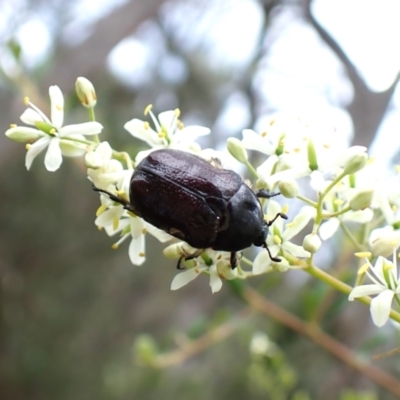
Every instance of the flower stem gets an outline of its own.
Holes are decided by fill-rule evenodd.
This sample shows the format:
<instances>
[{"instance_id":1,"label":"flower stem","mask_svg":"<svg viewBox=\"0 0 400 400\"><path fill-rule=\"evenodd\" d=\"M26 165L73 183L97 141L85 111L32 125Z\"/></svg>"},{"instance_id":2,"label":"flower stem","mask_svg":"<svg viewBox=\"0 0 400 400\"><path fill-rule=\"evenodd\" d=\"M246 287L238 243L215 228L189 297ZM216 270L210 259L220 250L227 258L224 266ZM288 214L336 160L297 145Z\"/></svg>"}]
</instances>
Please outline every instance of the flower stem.
<instances>
[{"instance_id":1,"label":"flower stem","mask_svg":"<svg viewBox=\"0 0 400 400\"><path fill-rule=\"evenodd\" d=\"M310 262L307 267L303 269L305 271L314 277L326 283L337 290L347 295L349 295L352 289L353 288L341 281L329 274L313 265ZM390 318L395 321L400 323L400 313L393 310L391 310L390 314ZM371 297L358 297L357 300L367 305L371 304Z\"/></svg>"},{"instance_id":2,"label":"flower stem","mask_svg":"<svg viewBox=\"0 0 400 400\"><path fill-rule=\"evenodd\" d=\"M88 108L89 120L92 121L96 121L95 116L95 114L94 107L90 107L92 108ZM98 135L96 134L97 135L93 135L94 141L95 143L99 144L100 142Z\"/></svg>"},{"instance_id":3,"label":"flower stem","mask_svg":"<svg viewBox=\"0 0 400 400\"><path fill-rule=\"evenodd\" d=\"M249 161L247 160L245 163L246 166L255 178L258 178L258 174L255 168L251 165Z\"/></svg>"}]
</instances>

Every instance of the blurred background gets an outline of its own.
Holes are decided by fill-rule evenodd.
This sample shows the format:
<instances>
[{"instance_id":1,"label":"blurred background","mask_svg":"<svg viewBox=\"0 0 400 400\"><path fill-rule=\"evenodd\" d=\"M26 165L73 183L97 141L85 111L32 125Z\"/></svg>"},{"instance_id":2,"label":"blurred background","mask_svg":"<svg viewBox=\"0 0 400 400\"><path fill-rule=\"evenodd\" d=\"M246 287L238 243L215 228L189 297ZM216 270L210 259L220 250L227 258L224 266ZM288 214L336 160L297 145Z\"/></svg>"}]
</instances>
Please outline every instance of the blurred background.
<instances>
[{"instance_id":1,"label":"blurred background","mask_svg":"<svg viewBox=\"0 0 400 400\"><path fill-rule=\"evenodd\" d=\"M174 293L169 284L177 272L174 263L162 257L162 245L147 237L147 262L141 267L131 266L125 246L114 252L110 245L115 241L96 229L94 223L99 196L92 192L81 160L65 159L59 172L47 173L39 156L28 173L24 167L25 147L0 136L0 398L5 400L128 399L297 399L393 399L397 397L336 359L308 339L293 332L288 327L249 309L228 285L212 296L205 276ZM213 134L201 141L202 147L224 148L227 136L241 137L242 128L263 129L266 119L275 113L290 113L321 126L321 134L333 134L350 144L369 146L371 155L381 156L383 169L390 169L399 159L400 98L398 88L399 71L400 5L397 0L135 0L30 0L0 1L0 120L3 131L18 120L25 108L21 100L25 96L48 112L48 86L58 84L66 96L66 123L86 121L86 111L79 105L74 92L75 79L81 75L93 81L98 97L97 118L105 127L101 138L133 154L146 147L124 131L123 124L134 117L143 118L143 109L151 102L155 113L180 107L185 125L197 124L210 127ZM400 371L399 355L372 360L372 356L395 348L400 337L392 324L378 331L371 324L368 307L347 302L346 297L309 278L299 270L281 274L275 273L249 281L261 294L304 320L312 321L368 361L398 379ZM205 336L205 347L183 361L178 358L166 368L152 368L138 362L136 348L167 353ZM346 247L339 236L327 244L320 260L321 267L333 268L340 263L342 278L355 273ZM220 327L227 327L225 339L212 341L208 335Z\"/></svg>"}]
</instances>

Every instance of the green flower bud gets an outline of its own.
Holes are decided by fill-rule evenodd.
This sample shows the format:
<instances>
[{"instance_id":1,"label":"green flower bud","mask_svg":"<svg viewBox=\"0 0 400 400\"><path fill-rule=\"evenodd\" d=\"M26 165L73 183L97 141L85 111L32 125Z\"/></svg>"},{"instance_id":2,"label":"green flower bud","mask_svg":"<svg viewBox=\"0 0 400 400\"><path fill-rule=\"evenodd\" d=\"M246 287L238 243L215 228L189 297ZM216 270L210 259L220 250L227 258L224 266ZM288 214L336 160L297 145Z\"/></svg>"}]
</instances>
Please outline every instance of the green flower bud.
<instances>
[{"instance_id":1,"label":"green flower bud","mask_svg":"<svg viewBox=\"0 0 400 400\"><path fill-rule=\"evenodd\" d=\"M283 180L279 182L278 187L280 192L284 197L289 198L294 198L298 195L299 191L299 187L296 181L292 179L286 179L288 180Z\"/></svg>"},{"instance_id":2,"label":"green flower bud","mask_svg":"<svg viewBox=\"0 0 400 400\"><path fill-rule=\"evenodd\" d=\"M54 135L56 131L54 127L48 123L43 121L35 121L35 124L36 128L50 135Z\"/></svg>"},{"instance_id":3,"label":"green flower bud","mask_svg":"<svg viewBox=\"0 0 400 400\"><path fill-rule=\"evenodd\" d=\"M156 343L150 335L140 335L135 341L133 349L134 355L137 360L138 361L144 364L151 365L154 361L157 355L158 351Z\"/></svg>"},{"instance_id":4,"label":"green flower bud","mask_svg":"<svg viewBox=\"0 0 400 400\"><path fill-rule=\"evenodd\" d=\"M77 95L82 105L87 108L92 108L96 106L97 100L95 90L91 82L87 79L83 77L79 77L76 82L75 86Z\"/></svg>"},{"instance_id":5,"label":"green flower bud","mask_svg":"<svg viewBox=\"0 0 400 400\"><path fill-rule=\"evenodd\" d=\"M368 157L366 153L360 153L355 155L351 158L347 160L344 166L344 172L349 175L355 173L360 170L364 168L367 162Z\"/></svg>"},{"instance_id":6,"label":"green flower bud","mask_svg":"<svg viewBox=\"0 0 400 400\"><path fill-rule=\"evenodd\" d=\"M361 191L357 193L357 194L353 196L349 203L350 208L354 211L363 210L368 207L369 207L372 201L374 190L364 190L366 191Z\"/></svg>"},{"instance_id":7,"label":"green flower bud","mask_svg":"<svg viewBox=\"0 0 400 400\"><path fill-rule=\"evenodd\" d=\"M317 156L314 145L313 144L311 140L309 140L307 149L308 153L308 157L309 167L311 171L314 171L318 169L318 163Z\"/></svg>"},{"instance_id":8,"label":"green flower bud","mask_svg":"<svg viewBox=\"0 0 400 400\"><path fill-rule=\"evenodd\" d=\"M303 244L303 248L311 253L316 253L320 248L322 244L321 240L317 234L309 234L304 237Z\"/></svg>"},{"instance_id":9,"label":"green flower bud","mask_svg":"<svg viewBox=\"0 0 400 400\"><path fill-rule=\"evenodd\" d=\"M247 163L248 158L247 151L244 147L242 142L239 139L235 138L228 138L227 143L227 148L231 155L240 162L243 163Z\"/></svg>"},{"instance_id":10,"label":"green flower bud","mask_svg":"<svg viewBox=\"0 0 400 400\"><path fill-rule=\"evenodd\" d=\"M45 135L36 129L27 127L13 126L5 132L5 135L10 139L17 142L28 143L32 143L39 139L41 137Z\"/></svg>"}]
</instances>

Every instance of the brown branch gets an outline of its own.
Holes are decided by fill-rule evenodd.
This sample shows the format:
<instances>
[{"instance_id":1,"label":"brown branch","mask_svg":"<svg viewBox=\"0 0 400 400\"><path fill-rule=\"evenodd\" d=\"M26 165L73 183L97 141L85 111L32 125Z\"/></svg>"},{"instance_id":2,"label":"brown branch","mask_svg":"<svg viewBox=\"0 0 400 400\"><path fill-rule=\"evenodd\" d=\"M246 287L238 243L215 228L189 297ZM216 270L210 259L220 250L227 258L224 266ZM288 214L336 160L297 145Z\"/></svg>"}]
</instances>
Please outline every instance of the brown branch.
<instances>
[{"instance_id":1,"label":"brown branch","mask_svg":"<svg viewBox=\"0 0 400 400\"><path fill-rule=\"evenodd\" d=\"M299 333L309 338L321 347L347 365L365 376L374 382L400 398L400 385L399 381L375 366L366 363L358 359L356 355L351 350L322 331L316 326L307 323L301 320L262 296L253 289L248 287L244 291L243 295L248 304L254 309Z\"/></svg>"},{"instance_id":2,"label":"brown branch","mask_svg":"<svg viewBox=\"0 0 400 400\"><path fill-rule=\"evenodd\" d=\"M304 13L307 20L323 40L341 61L353 86L354 92L354 97L352 103L346 108L353 119L354 129L353 144L368 146L371 144L384 117L400 77L399 73L396 78L388 89L378 93L371 91L368 87L355 66L338 42L332 36L318 21L312 13L311 8L313 0L304 0Z\"/></svg>"}]
</instances>

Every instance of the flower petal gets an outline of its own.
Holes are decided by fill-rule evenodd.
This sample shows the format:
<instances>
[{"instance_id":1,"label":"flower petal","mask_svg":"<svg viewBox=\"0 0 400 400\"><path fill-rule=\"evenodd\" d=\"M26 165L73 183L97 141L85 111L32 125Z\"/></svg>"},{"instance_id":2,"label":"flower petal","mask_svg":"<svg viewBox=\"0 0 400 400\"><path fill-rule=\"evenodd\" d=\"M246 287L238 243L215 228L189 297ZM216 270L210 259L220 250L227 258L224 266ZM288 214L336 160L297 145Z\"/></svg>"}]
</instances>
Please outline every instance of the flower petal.
<instances>
[{"instance_id":1,"label":"flower petal","mask_svg":"<svg viewBox=\"0 0 400 400\"><path fill-rule=\"evenodd\" d=\"M393 299L394 293L392 290L387 289L380 294L371 301L370 309L372 318L375 325L379 327L383 326L388 321L391 308L391 304Z\"/></svg>"},{"instance_id":2,"label":"flower petal","mask_svg":"<svg viewBox=\"0 0 400 400\"><path fill-rule=\"evenodd\" d=\"M30 146L27 152L25 161L25 165L28 170L29 170L31 166L33 161L39 153L45 149L49 143L51 139L48 135L46 135L38 140Z\"/></svg>"},{"instance_id":3,"label":"flower petal","mask_svg":"<svg viewBox=\"0 0 400 400\"><path fill-rule=\"evenodd\" d=\"M213 264L209 269L210 276L210 280L209 284L211 288L212 293L215 293L219 291L222 287L222 281L218 274L217 268L215 264Z\"/></svg>"},{"instance_id":4,"label":"flower petal","mask_svg":"<svg viewBox=\"0 0 400 400\"><path fill-rule=\"evenodd\" d=\"M263 273L272 268L270 266L271 264L271 260L269 256L267 251L260 251L254 259L252 271L254 275L262 274ZM275 256L274 253L273 256Z\"/></svg>"},{"instance_id":5,"label":"flower petal","mask_svg":"<svg viewBox=\"0 0 400 400\"><path fill-rule=\"evenodd\" d=\"M319 234L322 240L326 240L330 238L335 234L339 227L340 223L339 219L337 218L332 218L327 221L321 224L319 231Z\"/></svg>"},{"instance_id":6,"label":"flower petal","mask_svg":"<svg viewBox=\"0 0 400 400\"><path fill-rule=\"evenodd\" d=\"M178 129L175 133L171 139L174 143L180 142L181 143L186 143L195 141L198 137L206 135L210 133L210 129L202 126L196 126L192 125L194 126L189 126L182 129Z\"/></svg>"},{"instance_id":7,"label":"flower petal","mask_svg":"<svg viewBox=\"0 0 400 400\"><path fill-rule=\"evenodd\" d=\"M147 143L151 147L159 145L163 145L163 141L153 129L149 128L146 129L145 123L141 120L137 119L133 119L127 122L124 127L130 134L138 139L143 141Z\"/></svg>"},{"instance_id":8,"label":"flower petal","mask_svg":"<svg viewBox=\"0 0 400 400\"><path fill-rule=\"evenodd\" d=\"M52 172L58 170L62 162L62 155L60 147L60 142L59 138L55 137L53 137L50 141L47 152L46 153L44 162L47 170Z\"/></svg>"},{"instance_id":9,"label":"flower petal","mask_svg":"<svg viewBox=\"0 0 400 400\"><path fill-rule=\"evenodd\" d=\"M295 244L288 241L286 241L282 244L282 248L286 251L287 251L294 256L300 258L306 258L311 256L311 253L305 250L302 246L298 245Z\"/></svg>"},{"instance_id":10,"label":"flower petal","mask_svg":"<svg viewBox=\"0 0 400 400\"><path fill-rule=\"evenodd\" d=\"M282 237L285 240L289 240L298 234L309 222L309 221L315 217L316 211L314 207L308 206L304 206L297 215L290 223L289 227L286 227L285 231L283 232Z\"/></svg>"},{"instance_id":11,"label":"flower petal","mask_svg":"<svg viewBox=\"0 0 400 400\"><path fill-rule=\"evenodd\" d=\"M258 134L254 130L246 129L242 131L243 136L242 143L246 149L258 151L268 155L272 155L275 150L273 145L265 138Z\"/></svg>"},{"instance_id":12,"label":"flower petal","mask_svg":"<svg viewBox=\"0 0 400 400\"><path fill-rule=\"evenodd\" d=\"M145 223L145 227L148 233L149 233L157 239L162 243L164 243L172 239L173 239L173 237L167 233L159 229L148 223Z\"/></svg>"},{"instance_id":13,"label":"flower petal","mask_svg":"<svg viewBox=\"0 0 400 400\"><path fill-rule=\"evenodd\" d=\"M27 124L35 126L35 122L39 121L43 121L48 123L51 124L51 123L48 119L44 120L45 116L40 114L36 111L30 108L27 108L20 117L21 121Z\"/></svg>"},{"instance_id":14,"label":"flower petal","mask_svg":"<svg viewBox=\"0 0 400 400\"><path fill-rule=\"evenodd\" d=\"M176 125L176 118L177 120L176 114L174 110L170 110L162 112L158 115L158 120L160 124L161 128L163 128L167 130L169 134L173 131L171 131Z\"/></svg>"},{"instance_id":15,"label":"flower petal","mask_svg":"<svg viewBox=\"0 0 400 400\"><path fill-rule=\"evenodd\" d=\"M192 281L199 276L199 274L207 269L206 267L201 267L203 268L191 268L183 272L182 272L175 276L171 284L171 290L175 290L179 289L187 284Z\"/></svg>"},{"instance_id":16,"label":"flower petal","mask_svg":"<svg viewBox=\"0 0 400 400\"><path fill-rule=\"evenodd\" d=\"M385 288L384 286L376 284L366 284L368 285L355 286L357 287L353 288L349 295L348 301L352 301L357 298L367 296L375 295L381 293Z\"/></svg>"},{"instance_id":17,"label":"flower petal","mask_svg":"<svg viewBox=\"0 0 400 400\"><path fill-rule=\"evenodd\" d=\"M78 124L74 124L65 126L59 129L59 133L60 137L71 136L69 135L75 134L88 135L86 136L98 134L102 131L103 127L100 123L93 121L90 122L82 123Z\"/></svg>"},{"instance_id":18,"label":"flower petal","mask_svg":"<svg viewBox=\"0 0 400 400\"><path fill-rule=\"evenodd\" d=\"M143 235L144 222L142 218L136 217L132 217L130 222L131 224L131 234L134 239L136 239Z\"/></svg>"},{"instance_id":19,"label":"flower petal","mask_svg":"<svg viewBox=\"0 0 400 400\"><path fill-rule=\"evenodd\" d=\"M68 140L61 140L60 143L60 148L63 156L72 157L77 157L82 155L86 153L86 151L87 145L81 143ZM76 139L80 140L84 140L84 135L75 134L70 136Z\"/></svg>"},{"instance_id":20,"label":"flower petal","mask_svg":"<svg viewBox=\"0 0 400 400\"><path fill-rule=\"evenodd\" d=\"M17 142L28 143L37 141L37 140L45 135L43 132L37 129L23 126L16 126L18 127L11 128L6 131L5 134L8 138Z\"/></svg>"},{"instance_id":21,"label":"flower petal","mask_svg":"<svg viewBox=\"0 0 400 400\"><path fill-rule=\"evenodd\" d=\"M366 208L366 209L353 212L349 212L343 215L342 219L344 220L342 221L350 221L359 223L364 224L372 220L372 219L374 215L373 211L369 208Z\"/></svg>"},{"instance_id":22,"label":"flower petal","mask_svg":"<svg viewBox=\"0 0 400 400\"><path fill-rule=\"evenodd\" d=\"M146 235L142 234L136 238L132 239L129 246L129 257L132 264L140 266L145 260L145 236Z\"/></svg>"},{"instance_id":23,"label":"flower petal","mask_svg":"<svg viewBox=\"0 0 400 400\"><path fill-rule=\"evenodd\" d=\"M64 115L64 98L62 92L58 86L50 86L49 90L49 94L51 102L51 123L58 131L62 127Z\"/></svg>"}]
</instances>

